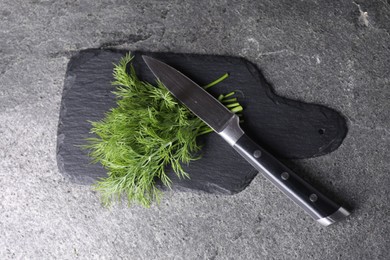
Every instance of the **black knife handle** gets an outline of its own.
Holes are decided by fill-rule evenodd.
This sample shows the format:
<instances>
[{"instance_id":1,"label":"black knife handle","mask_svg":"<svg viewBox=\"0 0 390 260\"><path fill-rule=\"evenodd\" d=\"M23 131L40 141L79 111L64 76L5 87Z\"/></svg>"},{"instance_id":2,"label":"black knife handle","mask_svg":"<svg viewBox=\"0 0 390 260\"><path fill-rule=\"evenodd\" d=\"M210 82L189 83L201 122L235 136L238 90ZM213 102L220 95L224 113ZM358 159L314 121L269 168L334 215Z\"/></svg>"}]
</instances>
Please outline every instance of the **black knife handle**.
<instances>
[{"instance_id":1,"label":"black knife handle","mask_svg":"<svg viewBox=\"0 0 390 260\"><path fill-rule=\"evenodd\" d=\"M254 167L258 170L269 180L285 194L305 211L322 225L327 226L351 214L345 209L331 200L293 172L274 157L253 141L244 133L232 147Z\"/></svg>"}]
</instances>

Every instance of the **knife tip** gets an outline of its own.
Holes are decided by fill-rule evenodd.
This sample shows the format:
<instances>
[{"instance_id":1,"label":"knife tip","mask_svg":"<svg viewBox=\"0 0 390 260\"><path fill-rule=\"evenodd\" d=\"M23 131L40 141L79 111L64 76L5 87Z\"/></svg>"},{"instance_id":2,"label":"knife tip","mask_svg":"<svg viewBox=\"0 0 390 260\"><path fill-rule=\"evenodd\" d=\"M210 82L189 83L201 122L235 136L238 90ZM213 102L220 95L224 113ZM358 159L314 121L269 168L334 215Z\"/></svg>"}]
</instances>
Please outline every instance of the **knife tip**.
<instances>
[{"instance_id":1,"label":"knife tip","mask_svg":"<svg viewBox=\"0 0 390 260\"><path fill-rule=\"evenodd\" d=\"M152 67L155 67L157 65L162 63L162 62L152 57L146 55L142 55L142 57L147 66L153 71Z\"/></svg>"},{"instance_id":2,"label":"knife tip","mask_svg":"<svg viewBox=\"0 0 390 260\"><path fill-rule=\"evenodd\" d=\"M147 61L149 61L153 59L153 58L150 57L146 55L143 55L141 56L143 60L147 63Z\"/></svg>"}]
</instances>

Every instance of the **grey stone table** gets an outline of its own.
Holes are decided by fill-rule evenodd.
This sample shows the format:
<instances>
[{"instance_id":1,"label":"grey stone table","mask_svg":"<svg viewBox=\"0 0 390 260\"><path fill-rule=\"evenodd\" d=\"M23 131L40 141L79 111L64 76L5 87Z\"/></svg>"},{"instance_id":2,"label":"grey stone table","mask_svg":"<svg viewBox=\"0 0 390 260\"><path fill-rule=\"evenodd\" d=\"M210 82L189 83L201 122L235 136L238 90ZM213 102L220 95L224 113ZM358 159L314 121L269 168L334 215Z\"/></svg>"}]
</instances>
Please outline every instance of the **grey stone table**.
<instances>
[{"instance_id":1,"label":"grey stone table","mask_svg":"<svg viewBox=\"0 0 390 260\"><path fill-rule=\"evenodd\" d=\"M389 152L390 102L390 4L386 1L272 1L187 1L167 2L163 1L88 1L2 1L0 7L0 259L305 259L386 259L390 253ZM56 162L56 137L60 103L68 59L81 49L111 47L122 49L242 56L257 65L279 95L298 100L322 104L338 110L346 117L349 131L342 145L330 154L312 159L285 161L313 183L320 184L353 209L351 217L336 225L324 228L315 223L259 175L246 190L232 196L186 192L165 192L162 202L148 209L117 204L107 209L100 205L98 194L89 186L74 184L59 174Z\"/></svg>"}]
</instances>

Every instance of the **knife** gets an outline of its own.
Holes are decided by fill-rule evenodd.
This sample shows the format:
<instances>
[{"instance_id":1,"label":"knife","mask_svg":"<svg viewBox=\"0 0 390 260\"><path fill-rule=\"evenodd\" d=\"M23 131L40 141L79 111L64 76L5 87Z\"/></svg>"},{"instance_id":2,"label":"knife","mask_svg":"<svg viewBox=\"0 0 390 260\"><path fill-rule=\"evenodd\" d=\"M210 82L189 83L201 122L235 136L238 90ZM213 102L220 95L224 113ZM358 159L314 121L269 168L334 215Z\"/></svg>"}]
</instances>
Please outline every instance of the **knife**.
<instances>
[{"instance_id":1,"label":"knife","mask_svg":"<svg viewBox=\"0 0 390 260\"><path fill-rule=\"evenodd\" d=\"M324 195L284 165L273 156L249 138L239 126L239 118L205 90L180 72L172 67L158 60L148 56L142 55L143 59L152 72L176 98L217 133L226 141L244 158L257 170L314 219L322 225L327 226L336 222L342 219L350 214L347 210Z\"/></svg>"}]
</instances>

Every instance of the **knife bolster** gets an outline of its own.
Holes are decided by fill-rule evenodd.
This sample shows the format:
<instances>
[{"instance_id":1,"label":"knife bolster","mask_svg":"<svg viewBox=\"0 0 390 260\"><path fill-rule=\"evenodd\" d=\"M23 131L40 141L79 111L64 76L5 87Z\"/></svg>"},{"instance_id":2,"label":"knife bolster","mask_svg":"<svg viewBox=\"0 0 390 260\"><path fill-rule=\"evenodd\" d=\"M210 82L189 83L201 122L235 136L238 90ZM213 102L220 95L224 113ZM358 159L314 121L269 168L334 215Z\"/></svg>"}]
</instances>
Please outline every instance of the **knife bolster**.
<instances>
[{"instance_id":1,"label":"knife bolster","mask_svg":"<svg viewBox=\"0 0 390 260\"><path fill-rule=\"evenodd\" d=\"M231 119L225 124L225 126L222 131L218 132L219 135L232 146L234 146L239 139L244 135L244 132L239 125L239 118L237 115L233 115Z\"/></svg>"}]
</instances>

